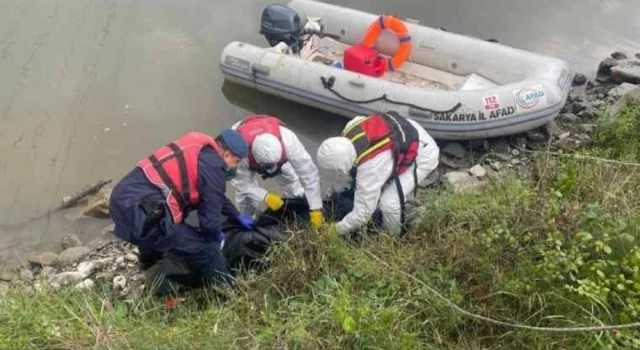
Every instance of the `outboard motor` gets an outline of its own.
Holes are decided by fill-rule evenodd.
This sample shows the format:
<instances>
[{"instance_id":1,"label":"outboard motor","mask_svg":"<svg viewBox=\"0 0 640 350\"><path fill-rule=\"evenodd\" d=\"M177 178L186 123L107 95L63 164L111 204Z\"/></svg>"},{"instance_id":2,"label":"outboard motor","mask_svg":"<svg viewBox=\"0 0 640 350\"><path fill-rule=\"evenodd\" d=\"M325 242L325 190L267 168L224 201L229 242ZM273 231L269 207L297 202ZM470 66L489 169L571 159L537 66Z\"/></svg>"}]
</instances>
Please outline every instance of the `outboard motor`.
<instances>
[{"instance_id":1,"label":"outboard motor","mask_svg":"<svg viewBox=\"0 0 640 350\"><path fill-rule=\"evenodd\" d=\"M294 54L299 53L303 45L302 37L304 28L307 22L305 15L300 15L291 8L281 5L269 5L263 11L261 19L261 25L260 34L264 35L271 47L275 47L278 43L283 42L288 45Z\"/></svg>"}]
</instances>

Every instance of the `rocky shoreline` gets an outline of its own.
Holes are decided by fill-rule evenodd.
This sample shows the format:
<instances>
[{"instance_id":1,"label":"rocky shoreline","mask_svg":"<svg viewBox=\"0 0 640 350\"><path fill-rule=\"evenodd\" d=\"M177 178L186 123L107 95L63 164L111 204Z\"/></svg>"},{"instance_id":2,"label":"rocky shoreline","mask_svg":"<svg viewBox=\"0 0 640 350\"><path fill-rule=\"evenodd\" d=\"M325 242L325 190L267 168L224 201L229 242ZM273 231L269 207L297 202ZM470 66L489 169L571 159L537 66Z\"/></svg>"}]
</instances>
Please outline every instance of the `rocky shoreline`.
<instances>
[{"instance_id":1,"label":"rocky shoreline","mask_svg":"<svg viewBox=\"0 0 640 350\"><path fill-rule=\"evenodd\" d=\"M525 178L530 169L535 152L548 150L559 153L571 153L591 143L598 117L604 111L614 115L628 100L640 100L640 54L630 55L617 52L600 63L595 80L589 80L584 74L576 74L567 102L558 118L543 128L504 138L463 142L449 142L441 144L441 166L430 178L432 184L441 183L462 192L475 190L486 183L486 178L508 172L516 172ZM61 241L61 253L46 252L22 256L19 266L0 266L0 295L4 294L12 287L38 291L46 286L53 288L70 287L81 289L94 289L100 286L108 286L121 297L130 298L144 290L145 275L137 267L137 249L129 244L118 241L113 235L113 224L104 229L100 237L85 245L74 235L64 236ZM90 200L84 215L108 217L108 200L111 188L105 187Z\"/></svg>"}]
</instances>

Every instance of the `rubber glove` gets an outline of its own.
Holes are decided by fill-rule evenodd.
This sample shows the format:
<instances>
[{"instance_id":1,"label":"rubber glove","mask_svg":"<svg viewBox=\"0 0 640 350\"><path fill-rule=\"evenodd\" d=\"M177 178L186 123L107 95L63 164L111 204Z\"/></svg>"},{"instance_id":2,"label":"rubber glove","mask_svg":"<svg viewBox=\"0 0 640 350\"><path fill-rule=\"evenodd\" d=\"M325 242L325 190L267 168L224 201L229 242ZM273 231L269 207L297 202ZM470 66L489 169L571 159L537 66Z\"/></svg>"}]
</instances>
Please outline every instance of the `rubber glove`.
<instances>
[{"instance_id":1,"label":"rubber glove","mask_svg":"<svg viewBox=\"0 0 640 350\"><path fill-rule=\"evenodd\" d=\"M244 227L245 229L250 230L254 228L254 221L252 217L248 215L240 214L240 215L236 217L236 219L240 225Z\"/></svg>"},{"instance_id":2,"label":"rubber glove","mask_svg":"<svg viewBox=\"0 0 640 350\"><path fill-rule=\"evenodd\" d=\"M324 215L322 211L320 210L314 210L310 212L310 224L312 229L317 229L321 228L321 227L324 222Z\"/></svg>"},{"instance_id":3,"label":"rubber glove","mask_svg":"<svg viewBox=\"0 0 640 350\"><path fill-rule=\"evenodd\" d=\"M272 193L268 193L265 197L264 201L268 209L275 211L279 210L284 204L284 203L281 197L277 195Z\"/></svg>"}]
</instances>

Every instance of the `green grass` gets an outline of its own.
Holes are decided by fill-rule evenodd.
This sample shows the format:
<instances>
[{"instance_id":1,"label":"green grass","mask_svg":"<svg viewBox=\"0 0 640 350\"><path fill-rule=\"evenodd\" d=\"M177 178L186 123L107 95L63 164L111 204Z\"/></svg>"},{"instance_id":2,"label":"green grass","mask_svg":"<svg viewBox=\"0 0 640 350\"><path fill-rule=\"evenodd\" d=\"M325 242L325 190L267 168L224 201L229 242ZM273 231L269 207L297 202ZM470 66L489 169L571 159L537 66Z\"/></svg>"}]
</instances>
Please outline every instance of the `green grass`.
<instances>
[{"instance_id":1,"label":"green grass","mask_svg":"<svg viewBox=\"0 0 640 350\"><path fill-rule=\"evenodd\" d=\"M396 271L403 271L413 275L469 311L505 321L556 327L625 323L640 320L640 247L640 173L638 168L578 160L538 158L529 179L506 177L492 181L478 194L459 194L439 189L422 192L419 226L402 240L382 235L355 245L334 237L302 232L270 254L271 269L263 274L244 276L237 288L217 296L213 292L189 294L173 311L166 308L163 301L148 297L129 302L119 301L108 288L86 293L73 290L30 292L15 290L0 300L0 349L213 349L217 348L312 349L625 349L640 348L640 332L630 331L581 334L548 334L502 328L470 319L458 314L424 287ZM591 152L627 160L633 159L627 151L639 138L608 120L602 127ZM637 107L628 107L619 122L637 121L640 113ZM623 142L604 136L605 127L630 140ZM371 254L390 264L391 269L379 263Z\"/></svg>"}]
</instances>

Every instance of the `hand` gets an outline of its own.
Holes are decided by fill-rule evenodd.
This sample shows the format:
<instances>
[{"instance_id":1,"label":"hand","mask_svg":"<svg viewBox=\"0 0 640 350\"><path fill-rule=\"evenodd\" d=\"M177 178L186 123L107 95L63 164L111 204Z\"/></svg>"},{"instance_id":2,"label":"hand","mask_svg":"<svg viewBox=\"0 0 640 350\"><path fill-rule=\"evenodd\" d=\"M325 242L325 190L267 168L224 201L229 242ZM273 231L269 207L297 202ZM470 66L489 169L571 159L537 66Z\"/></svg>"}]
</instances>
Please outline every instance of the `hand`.
<instances>
[{"instance_id":1,"label":"hand","mask_svg":"<svg viewBox=\"0 0 640 350\"><path fill-rule=\"evenodd\" d=\"M310 224L312 229L320 229L322 225L324 222L324 215L322 211L323 210L314 210L310 212Z\"/></svg>"},{"instance_id":2,"label":"hand","mask_svg":"<svg viewBox=\"0 0 640 350\"><path fill-rule=\"evenodd\" d=\"M284 203L281 197L277 195L272 193L268 193L266 196L264 201L268 209L275 211L279 210L284 204Z\"/></svg>"},{"instance_id":3,"label":"hand","mask_svg":"<svg viewBox=\"0 0 640 350\"><path fill-rule=\"evenodd\" d=\"M236 219L240 225L244 228L248 230L252 230L254 227L254 221L252 217L248 215L241 214L236 217Z\"/></svg>"}]
</instances>

